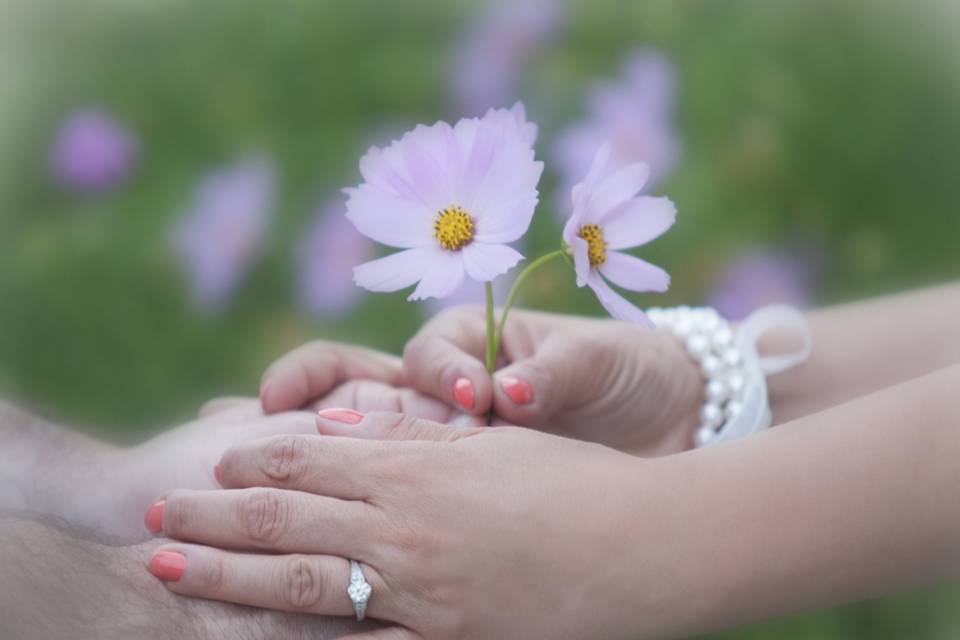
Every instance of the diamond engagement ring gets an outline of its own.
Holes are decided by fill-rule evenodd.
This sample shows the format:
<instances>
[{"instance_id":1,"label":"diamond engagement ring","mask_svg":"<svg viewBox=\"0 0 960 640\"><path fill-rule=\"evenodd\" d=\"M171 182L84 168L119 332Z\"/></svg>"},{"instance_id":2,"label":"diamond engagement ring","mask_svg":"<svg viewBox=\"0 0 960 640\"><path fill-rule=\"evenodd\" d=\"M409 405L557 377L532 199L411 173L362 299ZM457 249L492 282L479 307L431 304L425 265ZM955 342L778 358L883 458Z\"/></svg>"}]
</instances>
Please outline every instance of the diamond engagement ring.
<instances>
[{"instance_id":1,"label":"diamond engagement ring","mask_svg":"<svg viewBox=\"0 0 960 640\"><path fill-rule=\"evenodd\" d=\"M350 560L350 570L351 568L350 583L347 592L354 606L357 621L364 621L367 605L372 593L372 587L366 580L358 562L354 560Z\"/></svg>"}]
</instances>

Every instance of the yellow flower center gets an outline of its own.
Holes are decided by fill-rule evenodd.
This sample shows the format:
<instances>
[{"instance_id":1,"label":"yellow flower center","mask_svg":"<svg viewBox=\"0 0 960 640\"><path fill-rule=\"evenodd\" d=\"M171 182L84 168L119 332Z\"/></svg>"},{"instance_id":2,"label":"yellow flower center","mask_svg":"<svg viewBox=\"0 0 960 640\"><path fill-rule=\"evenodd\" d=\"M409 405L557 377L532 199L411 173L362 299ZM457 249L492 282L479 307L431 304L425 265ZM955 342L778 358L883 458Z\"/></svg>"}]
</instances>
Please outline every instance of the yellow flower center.
<instances>
[{"instance_id":1,"label":"yellow flower center","mask_svg":"<svg viewBox=\"0 0 960 640\"><path fill-rule=\"evenodd\" d=\"M605 241L602 228L598 224L589 223L582 226L576 235L587 241L588 247L588 256L590 267L598 267L605 263L607 256L606 248L607 244Z\"/></svg>"},{"instance_id":2,"label":"yellow flower center","mask_svg":"<svg viewBox=\"0 0 960 640\"><path fill-rule=\"evenodd\" d=\"M434 222L434 228L435 236L441 246L445 249L453 251L459 250L471 242L474 235L474 220L465 209L457 205L451 205L441 210Z\"/></svg>"}]
</instances>

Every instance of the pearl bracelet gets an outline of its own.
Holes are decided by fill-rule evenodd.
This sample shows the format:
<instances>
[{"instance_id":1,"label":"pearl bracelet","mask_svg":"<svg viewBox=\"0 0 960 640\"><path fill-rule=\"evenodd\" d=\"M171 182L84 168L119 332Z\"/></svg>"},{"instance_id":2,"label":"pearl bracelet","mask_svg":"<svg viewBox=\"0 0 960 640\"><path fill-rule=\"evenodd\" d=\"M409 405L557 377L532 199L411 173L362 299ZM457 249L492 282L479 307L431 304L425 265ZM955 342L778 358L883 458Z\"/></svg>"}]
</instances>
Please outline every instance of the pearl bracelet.
<instances>
[{"instance_id":1,"label":"pearl bracelet","mask_svg":"<svg viewBox=\"0 0 960 640\"><path fill-rule=\"evenodd\" d=\"M683 341L690 356L696 361L705 380L706 403L701 411L699 427L694 437L697 447L743 437L767 428L773 423L767 393L766 376L784 371L805 361L812 351L812 339L804 317L797 310L783 306L766 307L755 312L742 323L737 331L713 309L682 307L673 308L650 308L646 314L656 326L667 329ZM781 328L797 332L802 340L802 346L795 352L761 358L757 353L757 342L762 334L773 328Z\"/></svg>"}]
</instances>

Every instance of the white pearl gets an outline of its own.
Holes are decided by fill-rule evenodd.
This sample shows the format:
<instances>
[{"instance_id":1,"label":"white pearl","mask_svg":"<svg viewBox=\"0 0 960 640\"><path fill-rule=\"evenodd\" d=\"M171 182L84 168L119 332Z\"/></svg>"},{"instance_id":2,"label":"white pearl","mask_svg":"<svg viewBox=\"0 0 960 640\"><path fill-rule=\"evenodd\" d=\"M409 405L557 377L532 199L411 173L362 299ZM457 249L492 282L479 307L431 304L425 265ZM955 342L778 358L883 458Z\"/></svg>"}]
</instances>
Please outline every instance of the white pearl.
<instances>
[{"instance_id":1,"label":"white pearl","mask_svg":"<svg viewBox=\"0 0 960 640\"><path fill-rule=\"evenodd\" d=\"M723 353L722 357L724 364L728 367L733 368L739 366L742 361L742 356L739 350L735 348L728 348Z\"/></svg>"},{"instance_id":2,"label":"white pearl","mask_svg":"<svg viewBox=\"0 0 960 640\"><path fill-rule=\"evenodd\" d=\"M716 356L708 355L703 358L701 365L701 370L704 376L708 378L714 378L719 375L723 368L722 362Z\"/></svg>"},{"instance_id":3,"label":"white pearl","mask_svg":"<svg viewBox=\"0 0 960 640\"><path fill-rule=\"evenodd\" d=\"M744 376L738 372L734 372L728 376L726 382L731 392L735 396L739 396L744 390L746 383Z\"/></svg>"},{"instance_id":4,"label":"white pearl","mask_svg":"<svg viewBox=\"0 0 960 640\"><path fill-rule=\"evenodd\" d=\"M720 327L713 333L713 345L719 350L724 350L732 344L733 340L733 335L731 330L727 327Z\"/></svg>"},{"instance_id":5,"label":"white pearl","mask_svg":"<svg viewBox=\"0 0 960 640\"><path fill-rule=\"evenodd\" d=\"M689 353L697 359L702 359L710 349L710 344L706 336L699 334L694 334L687 339L686 343L686 347Z\"/></svg>"},{"instance_id":6,"label":"white pearl","mask_svg":"<svg viewBox=\"0 0 960 640\"><path fill-rule=\"evenodd\" d=\"M706 385L705 391L708 401L721 404L728 398L729 390L725 382L721 380L710 380Z\"/></svg>"},{"instance_id":7,"label":"white pearl","mask_svg":"<svg viewBox=\"0 0 960 640\"><path fill-rule=\"evenodd\" d=\"M708 402L702 409L701 414L702 423L707 426L714 427L718 427L723 423L724 417L723 411L718 404Z\"/></svg>"},{"instance_id":8,"label":"white pearl","mask_svg":"<svg viewBox=\"0 0 960 640\"><path fill-rule=\"evenodd\" d=\"M661 309L655 307L653 308L649 308L646 312L646 314L650 320L652 322L656 325L660 325L663 324L663 314Z\"/></svg>"},{"instance_id":9,"label":"white pearl","mask_svg":"<svg viewBox=\"0 0 960 640\"><path fill-rule=\"evenodd\" d=\"M693 331L693 325L689 318L682 315L676 320L673 326L673 332L678 336L685 339L691 335Z\"/></svg>"},{"instance_id":10,"label":"white pearl","mask_svg":"<svg viewBox=\"0 0 960 640\"><path fill-rule=\"evenodd\" d=\"M706 426L702 426L697 431L695 435L695 442L698 447L701 447L707 444L713 440L716 434L712 428Z\"/></svg>"},{"instance_id":11,"label":"white pearl","mask_svg":"<svg viewBox=\"0 0 960 640\"><path fill-rule=\"evenodd\" d=\"M725 409L725 413L727 421L734 419L743 409L743 405L740 401L732 400L726 405Z\"/></svg>"},{"instance_id":12,"label":"white pearl","mask_svg":"<svg viewBox=\"0 0 960 640\"><path fill-rule=\"evenodd\" d=\"M707 313L700 319L700 324L704 331L712 333L716 331L720 328L721 322L719 318L714 314Z\"/></svg>"}]
</instances>

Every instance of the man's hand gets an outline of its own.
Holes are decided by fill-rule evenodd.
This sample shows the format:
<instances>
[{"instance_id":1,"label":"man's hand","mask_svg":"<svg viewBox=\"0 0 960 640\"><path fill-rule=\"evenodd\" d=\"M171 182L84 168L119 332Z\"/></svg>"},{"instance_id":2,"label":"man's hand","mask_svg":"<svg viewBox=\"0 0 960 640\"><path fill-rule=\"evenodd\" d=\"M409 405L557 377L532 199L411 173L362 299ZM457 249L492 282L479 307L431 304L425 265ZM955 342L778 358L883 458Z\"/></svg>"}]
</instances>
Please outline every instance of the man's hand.
<instances>
[{"instance_id":1,"label":"man's hand","mask_svg":"<svg viewBox=\"0 0 960 640\"><path fill-rule=\"evenodd\" d=\"M148 574L145 567L159 541L128 547L110 547L82 535L74 535L50 523L0 515L0 615L3 637L11 640L75 638L119 639L138 638L153 640L196 638L201 640L334 638L366 627L344 619L279 613L207 601L184 599L172 594Z\"/></svg>"}]
</instances>

